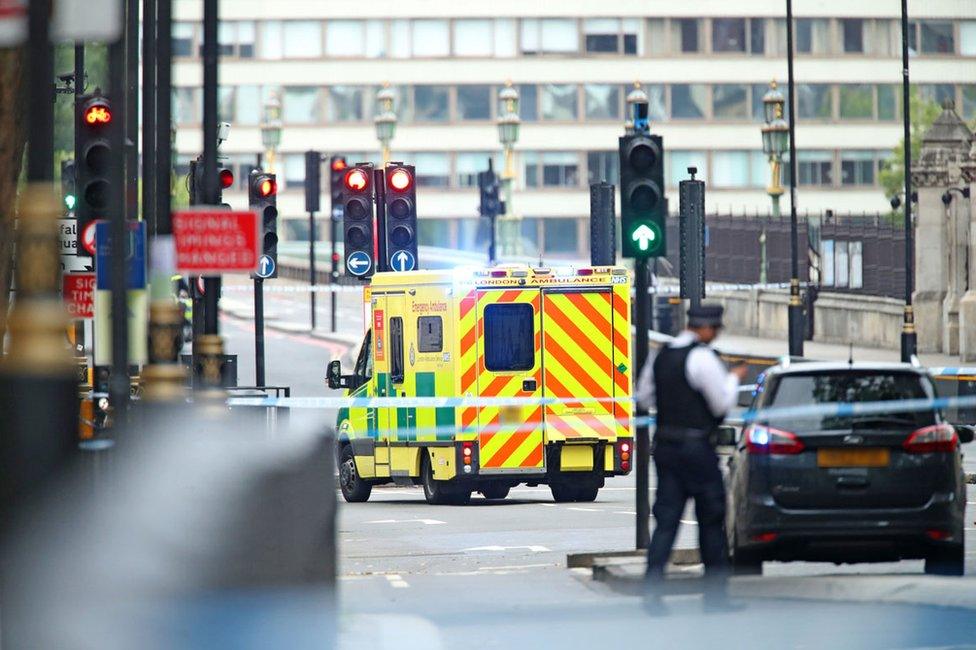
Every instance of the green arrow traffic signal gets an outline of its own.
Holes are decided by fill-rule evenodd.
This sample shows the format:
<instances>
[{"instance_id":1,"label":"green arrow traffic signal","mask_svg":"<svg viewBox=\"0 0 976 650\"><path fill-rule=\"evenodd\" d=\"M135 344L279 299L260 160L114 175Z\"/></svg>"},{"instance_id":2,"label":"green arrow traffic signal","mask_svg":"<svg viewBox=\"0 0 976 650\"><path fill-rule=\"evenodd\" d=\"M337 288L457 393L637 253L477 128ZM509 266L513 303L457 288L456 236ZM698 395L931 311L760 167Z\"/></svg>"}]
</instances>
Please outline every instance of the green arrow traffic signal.
<instances>
[{"instance_id":1,"label":"green arrow traffic signal","mask_svg":"<svg viewBox=\"0 0 976 650\"><path fill-rule=\"evenodd\" d=\"M662 238L660 230L654 222L639 223L632 233L630 239L636 243L638 250L642 253L651 253L658 249Z\"/></svg>"}]
</instances>

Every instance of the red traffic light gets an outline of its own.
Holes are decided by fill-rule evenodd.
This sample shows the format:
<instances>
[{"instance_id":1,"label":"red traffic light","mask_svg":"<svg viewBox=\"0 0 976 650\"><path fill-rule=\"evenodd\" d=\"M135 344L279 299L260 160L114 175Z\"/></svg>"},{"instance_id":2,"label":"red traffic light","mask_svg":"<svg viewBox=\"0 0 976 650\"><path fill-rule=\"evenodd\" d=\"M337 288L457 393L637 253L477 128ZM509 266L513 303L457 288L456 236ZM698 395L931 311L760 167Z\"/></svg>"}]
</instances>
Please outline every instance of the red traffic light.
<instances>
[{"instance_id":1,"label":"red traffic light","mask_svg":"<svg viewBox=\"0 0 976 650\"><path fill-rule=\"evenodd\" d=\"M276 194L277 190L277 185L275 180L267 177L259 178L257 185L257 194L263 198Z\"/></svg>"},{"instance_id":2,"label":"red traffic light","mask_svg":"<svg viewBox=\"0 0 976 650\"><path fill-rule=\"evenodd\" d=\"M221 188L226 189L230 187L234 184L234 175L232 170L224 168L219 171L219 176Z\"/></svg>"},{"instance_id":3,"label":"red traffic light","mask_svg":"<svg viewBox=\"0 0 976 650\"><path fill-rule=\"evenodd\" d=\"M106 125L111 123L112 119L112 114L111 109L108 104L102 101L96 101L85 108L83 115L84 122L89 125Z\"/></svg>"},{"instance_id":4,"label":"red traffic light","mask_svg":"<svg viewBox=\"0 0 976 650\"><path fill-rule=\"evenodd\" d=\"M353 191L363 191L368 187L369 181L368 176L364 170L357 168L352 168L346 175L344 181L347 188Z\"/></svg>"},{"instance_id":5,"label":"red traffic light","mask_svg":"<svg viewBox=\"0 0 976 650\"><path fill-rule=\"evenodd\" d=\"M391 188L398 191L405 191L409 189L413 182L412 176L406 169L400 168L396 168L389 173L388 179L388 183Z\"/></svg>"},{"instance_id":6,"label":"red traffic light","mask_svg":"<svg viewBox=\"0 0 976 650\"><path fill-rule=\"evenodd\" d=\"M331 163L331 167L332 171L341 171L346 169L347 165L345 158L333 158Z\"/></svg>"}]
</instances>

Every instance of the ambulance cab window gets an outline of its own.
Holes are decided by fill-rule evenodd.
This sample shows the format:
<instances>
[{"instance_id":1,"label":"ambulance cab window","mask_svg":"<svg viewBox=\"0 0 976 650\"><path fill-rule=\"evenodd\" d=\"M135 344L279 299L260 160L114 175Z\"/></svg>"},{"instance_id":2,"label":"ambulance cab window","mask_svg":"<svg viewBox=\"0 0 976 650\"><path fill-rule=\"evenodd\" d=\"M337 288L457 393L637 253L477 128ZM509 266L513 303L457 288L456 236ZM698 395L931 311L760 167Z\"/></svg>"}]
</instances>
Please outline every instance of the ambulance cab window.
<instances>
[{"instance_id":1,"label":"ambulance cab window","mask_svg":"<svg viewBox=\"0 0 976 650\"><path fill-rule=\"evenodd\" d=\"M366 335L361 349L355 365L354 374L359 385L366 382L371 378L373 370L372 347L372 332L370 329Z\"/></svg>"},{"instance_id":2,"label":"ambulance cab window","mask_svg":"<svg viewBox=\"0 0 976 650\"><path fill-rule=\"evenodd\" d=\"M443 331L442 318L439 316L422 316L418 318L418 348L420 353L439 352L443 349Z\"/></svg>"},{"instance_id":3,"label":"ambulance cab window","mask_svg":"<svg viewBox=\"0 0 976 650\"><path fill-rule=\"evenodd\" d=\"M495 304L485 307L484 323L485 366L487 370L497 372L530 370L534 365L534 314L532 306L528 304Z\"/></svg>"},{"instance_id":4,"label":"ambulance cab window","mask_svg":"<svg viewBox=\"0 0 976 650\"><path fill-rule=\"evenodd\" d=\"M403 327L403 321L401 317L394 317L389 320L390 340L390 379L392 383L402 383L404 379Z\"/></svg>"}]
</instances>

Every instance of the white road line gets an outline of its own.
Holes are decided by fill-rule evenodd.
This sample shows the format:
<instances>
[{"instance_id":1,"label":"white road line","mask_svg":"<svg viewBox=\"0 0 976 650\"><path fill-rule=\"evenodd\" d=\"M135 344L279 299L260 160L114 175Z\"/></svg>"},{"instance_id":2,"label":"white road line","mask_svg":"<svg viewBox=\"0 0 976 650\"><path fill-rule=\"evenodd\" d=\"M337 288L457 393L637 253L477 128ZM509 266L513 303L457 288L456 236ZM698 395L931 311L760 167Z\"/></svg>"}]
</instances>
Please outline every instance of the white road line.
<instances>
[{"instance_id":1,"label":"white road line","mask_svg":"<svg viewBox=\"0 0 976 650\"><path fill-rule=\"evenodd\" d=\"M476 552L480 551L491 552L500 552L509 550L526 549L533 553L542 552L551 552L551 550L545 546L535 545L511 546L490 545L488 546L473 547L462 549L462 552Z\"/></svg>"},{"instance_id":2,"label":"white road line","mask_svg":"<svg viewBox=\"0 0 976 650\"><path fill-rule=\"evenodd\" d=\"M698 522L695 520L689 520L683 519L679 521L681 523L698 526Z\"/></svg>"},{"instance_id":3,"label":"white road line","mask_svg":"<svg viewBox=\"0 0 976 650\"><path fill-rule=\"evenodd\" d=\"M629 515L633 516L637 514L635 511L614 511L613 514L616 514Z\"/></svg>"},{"instance_id":4,"label":"white road line","mask_svg":"<svg viewBox=\"0 0 976 650\"><path fill-rule=\"evenodd\" d=\"M552 503L540 503L536 505L538 505L546 507L556 507L556 505Z\"/></svg>"},{"instance_id":5,"label":"white road line","mask_svg":"<svg viewBox=\"0 0 976 650\"><path fill-rule=\"evenodd\" d=\"M398 588L407 588L410 586L400 575L396 574L391 574L385 576L391 587Z\"/></svg>"},{"instance_id":6,"label":"white road line","mask_svg":"<svg viewBox=\"0 0 976 650\"><path fill-rule=\"evenodd\" d=\"M602 512L601 509L594 508L572 507L567 507L566 510L578 511L591 512Z\"/></svg>"},{"instance_id":7,"label":"white road line","mask_svg":"<svg viewBox=\"0 0 976 650\"><path fill-rule=\"evenodd\" d=\"M419 522L428 525L437 525L446 524L446 522L433 519L406 519L404 520L388 519L382 520L374 520L363 522L369 524L388 524L411 523Z\"/></svg>"}]
</instances>

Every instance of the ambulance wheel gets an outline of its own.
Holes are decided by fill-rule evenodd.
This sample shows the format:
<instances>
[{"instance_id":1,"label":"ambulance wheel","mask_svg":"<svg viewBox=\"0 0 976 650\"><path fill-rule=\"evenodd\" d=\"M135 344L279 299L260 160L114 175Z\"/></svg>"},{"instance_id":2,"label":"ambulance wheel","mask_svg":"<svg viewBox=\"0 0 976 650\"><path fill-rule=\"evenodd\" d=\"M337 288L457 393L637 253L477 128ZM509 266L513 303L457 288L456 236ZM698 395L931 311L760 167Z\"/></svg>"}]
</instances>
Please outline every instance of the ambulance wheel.
<instances>
[{"instance_id":1,"label":"ambulance wheel","mask_svg":"<svg viewBox=\"0 0 976 650\"><path fill-rule=\"evenodd\" d=\"M470 499L471 495L470 491L462 491L448 482L435 480L429 454L424 453L422 457L422 466L421 470L424 495L428 504L435 505L465 505Z\"/></svg>"},{"instance_id":2,"label":"ambulance wheel","mask_svg":"<svg viewBox=\"0 0 976 650\"><path fill-rule=\"evenodd\" d=\"M554 501L558 503L563 503L575 501L577 492L575 486L568 482L558 481L550 482L550 488Z\"/></svg>"},{"instance_id":3,"label":"ambulance wheel","mask_svg":"<svg viewBox=\"0 0 976 650\"><path fill-rule=\"evenodd\" d=\"M356 469L353 451L351 444L346 444L341 449L339 461L339 482L341 491L345 500L351 503L366 502L370 496L372 485L360 477Z\"/></svg>"},{"instance_id":4,"label":"ambulance wheel","mask_svg":"<svg viewBox=\"0 0 976 650\"><path fill-rule=\"evenodd\" d=\"M596 500L600 488L599 484L588 484L579 486L576 488L575 501L580 502L592 502Z\"/></svg>"},{"instance_id":5,"label":"ambulance wheel","mask_svg":"<svg viewBox=\"0 0 976 650\"><path fill-rule=\"evenodd\" d=\"M511 486L503 484L494 484L483 487L480 491L483 496L487 499L496 500L505 499L510 492Z\"/></svg>"}]
</instances>

